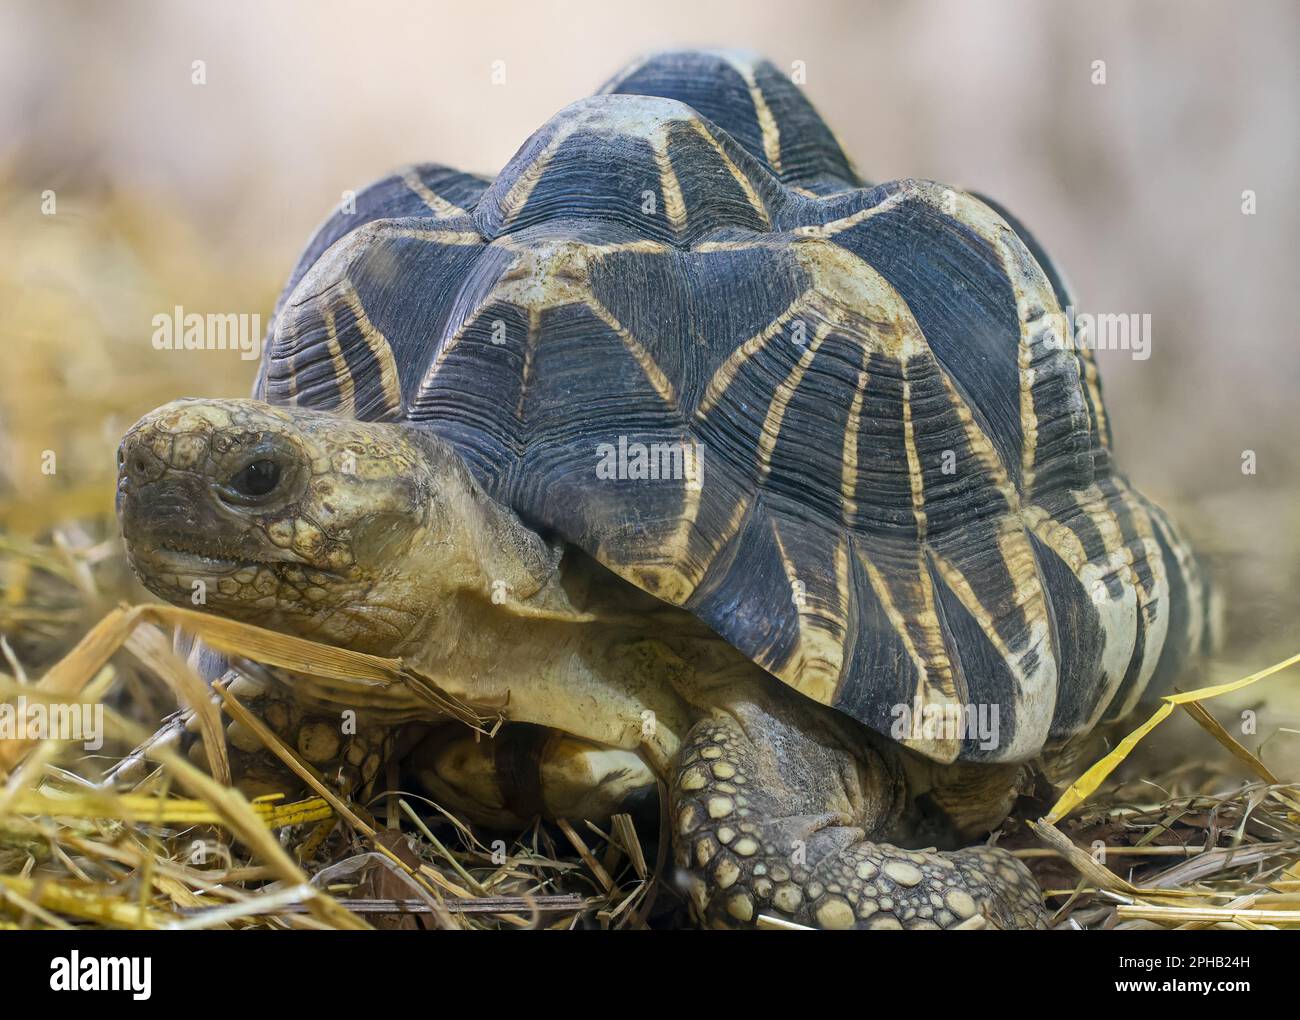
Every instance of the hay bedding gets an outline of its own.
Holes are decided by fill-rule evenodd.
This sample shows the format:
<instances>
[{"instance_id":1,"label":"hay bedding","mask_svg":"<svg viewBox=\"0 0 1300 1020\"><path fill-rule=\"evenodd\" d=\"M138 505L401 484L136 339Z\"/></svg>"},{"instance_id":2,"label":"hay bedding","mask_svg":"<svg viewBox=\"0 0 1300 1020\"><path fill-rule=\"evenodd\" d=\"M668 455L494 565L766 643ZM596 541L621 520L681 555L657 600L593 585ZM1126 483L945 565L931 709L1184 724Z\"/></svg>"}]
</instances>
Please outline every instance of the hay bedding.
<instances>
[{"instance_id":1,"label":"hay bedding","mask_svg":"<svg viewBox=\"0 0 1300 1020\"><path fill-rule=\"evenodd\" d=\"M0 283L0 346L8 361L0 382L0 699L75 701L102 708L107 743L93 754L74 744L0 742L0 928L54 928L675 927L687 918L655 820L617 815L608 831L568 821L506 835L477 832L391 776L391 787L364 804L340 797L264 727L252 726L313 788L307 799L246 801L225 780L224 722L247 711L232 697L211 699L197 676L171 650L173 628L181 626L246 659L274 668L369 674L440 698L438 690L394 661L361 656L168 607L150 607L125 567L111 510L114 446L126 423L171 396L245 393L248 363L216 352L163 357L149 348L143 324L158 307L271 303L259 282L277 274L256 266L228 276L194 272L202 264L197 239L158 213L109 200L54 227L12 202L0 217L24 263ZM1299 656L1237 683L1168 700L1158 714L1184 713L1195 721L1196 765L1124 759L1160 743L1168 724L1137 734L1052 804L1054 790L1026 800L998 838L1030 863L1062 928L1300 928L1300 784L1272 772L1201 705L1255 683L1268 684ZM174 743L186 710L200 715L211 775L195 768ZM465 723L490 732L496 720L458 705ZM54 473L39 469L48 450L58 457Z\"/></svg>"},{"instance_id":2,"label":"hay bedding","mask_svg":"<svg viewBox=\"0 0 1300 1020\"><path fill-rule=\"evenodd\" d=\"M14 768L0 794L0 924L9 927L241 928L356 927L633 927L681 924L686 917L656 832L621 814L607 832L585 823L539 824L508 839L474 831L414 791L386 790L365 804L342 798L232 698L222 701L220 711L249 725L316 793L301 801L248 800L190 764L174 745L182 714L173 706L190 700L222 724L199 679L170 650L169 629L185 626L215 645L279 667L382 676L398 683L428 684L393 661L351 654L170 607L116 608L86 631L83 610L110 598L98 578L121 576L108 539L74 542L64 537L5 546L7 577L22 580L3 589L6 672L0 690L9 698L64 698L102 705L108 742L100 754L85 754L77 744L1 745L2 764ZM1055 807L1027 798L1017 816L1042 822L1009 821L1000 840L1029 861L1064 927L1300 927L1300 788L1279 778L1223 730L1192 696L1180 704L1259 778L1246 784L1220 769L1189 766L1093 791L1123 759L1124 748L1082 777ZM156 733L143 723L170 705L171 721ZM466 723L491 731L493 721L464 710ZM225 742L218 740L211 772L220 776Z\"/></svg>"}]
</instances>

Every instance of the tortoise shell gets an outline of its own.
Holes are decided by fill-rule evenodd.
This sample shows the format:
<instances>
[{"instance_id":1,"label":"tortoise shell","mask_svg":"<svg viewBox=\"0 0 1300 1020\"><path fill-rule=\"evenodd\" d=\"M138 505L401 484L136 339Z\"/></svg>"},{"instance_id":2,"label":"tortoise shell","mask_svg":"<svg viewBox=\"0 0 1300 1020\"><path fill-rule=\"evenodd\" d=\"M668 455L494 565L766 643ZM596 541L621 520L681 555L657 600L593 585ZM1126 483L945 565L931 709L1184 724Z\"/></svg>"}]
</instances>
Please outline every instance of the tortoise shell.
<instances>
[{"instance_id":1,"label":"tortoise shell","mask_svg":"<svg viewBox=\"0 0 1300 1020\"><path fill-rule=\"evenodd\" d=\"M766 62L743 56L693 52L660 55L625 70L599 94L565 108L528 140L494 181L433 165L412 166L374 184L317 230L278 305L256 392L261 398L427 428L453 445L488 492L535 527L579 546L626 580L690 612L787 685L939 760L1019 760L1128 710L1204 640L1206 597L1200 569L1168 519L1115 471L1096 368L1060 313L1071 302L1058 273L1029 234L997 206L960 190L916 179L863 187L831 133L796 87ZM999 737L897 727L901 707L959 714L984 703L998 712Z\"/></svg>"}]
</instances>

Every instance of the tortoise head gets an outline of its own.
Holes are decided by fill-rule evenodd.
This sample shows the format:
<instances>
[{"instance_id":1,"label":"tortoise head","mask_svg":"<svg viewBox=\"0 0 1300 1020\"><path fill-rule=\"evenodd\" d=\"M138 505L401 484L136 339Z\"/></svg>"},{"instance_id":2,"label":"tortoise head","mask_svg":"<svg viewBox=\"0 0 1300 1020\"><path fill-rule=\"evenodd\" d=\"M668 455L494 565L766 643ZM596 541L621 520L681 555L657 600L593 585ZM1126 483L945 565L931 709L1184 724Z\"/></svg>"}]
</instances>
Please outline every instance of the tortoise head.
<instances>
[{"instance_id":1,"label":"tortoise head","mask_svg":"<svg viewBox=\"0 0 1300 1020\"><path fill-rule=\"evenodd\" d=\"M438 441L402 426L357 422L317 412L244 400L181 400L147 414L126 433L118 452L117 509L132 568L145 586L164 599L333 644L391 655L425 626L463 573L446 492L466 473L453 453ZM443 563L429 560L440 549Z\"/></svg>"}]
</instances>

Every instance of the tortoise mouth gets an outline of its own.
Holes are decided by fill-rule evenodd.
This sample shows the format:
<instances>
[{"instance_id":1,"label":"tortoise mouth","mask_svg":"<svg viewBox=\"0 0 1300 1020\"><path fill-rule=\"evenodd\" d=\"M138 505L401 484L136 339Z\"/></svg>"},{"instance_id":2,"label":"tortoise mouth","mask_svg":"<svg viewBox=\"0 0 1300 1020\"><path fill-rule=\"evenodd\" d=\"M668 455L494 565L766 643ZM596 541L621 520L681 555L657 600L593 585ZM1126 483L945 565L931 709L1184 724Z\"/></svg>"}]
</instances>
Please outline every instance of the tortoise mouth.
<instances>
[{"instance_id":1,"label":"tortoise mouth","mask_svg":"<svg viewBox=\"0 0 1300 1020\"><path fill-rule=\"evenodd\" d=\"M131 544L130 555L138 566L145 565L149 567L148 573L188 573L200 576L227 576L245 570L269 569L277 572L290 568L306 570L334 579L342 577L336 572L306 561L287 551L283 555L275 556L269 554L251 555L246 552L223 551L201 542L171 538L149 545Z\"/></svg>"}]
</instances>

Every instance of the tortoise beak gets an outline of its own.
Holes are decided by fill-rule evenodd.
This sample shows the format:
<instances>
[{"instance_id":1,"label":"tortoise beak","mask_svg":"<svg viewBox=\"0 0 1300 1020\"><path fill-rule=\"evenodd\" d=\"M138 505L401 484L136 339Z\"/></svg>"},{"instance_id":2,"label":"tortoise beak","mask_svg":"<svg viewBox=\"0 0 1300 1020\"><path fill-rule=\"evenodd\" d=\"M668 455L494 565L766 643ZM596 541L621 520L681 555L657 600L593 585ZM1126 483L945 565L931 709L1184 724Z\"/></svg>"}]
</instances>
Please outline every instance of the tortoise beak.
<instances>
[{"instance_id":1,"label":"tortoise beak","mask_svg":"<svg viewBox=\"0 0 1300 1020\"><path fill-rule=\"evenodd\" d=\"M211 545L219 545L219 536L228 531L228 524L217 519L205 478L197 472L175 470L152 449L153 430L137 424L124 438L117 452L118 476L115 504L120 528L133 562L156 558L166 549L195 538L208 538Z\"/></svg>"},{"instance_id":2,"label":"tortoise beak","mask_svg":"<svg viewBox=\"0 0 1300 1020\"><path fill-rule=\"evenodd\" d=\"M133 430L124 439L118 450L118 479L116 495L116 509L124 537L131 546L164 536L194 533L202 526L202 508L206 502L206 486L195 474L174 472L139 440L139 433Z\"/></svg>"}]
</instances>

